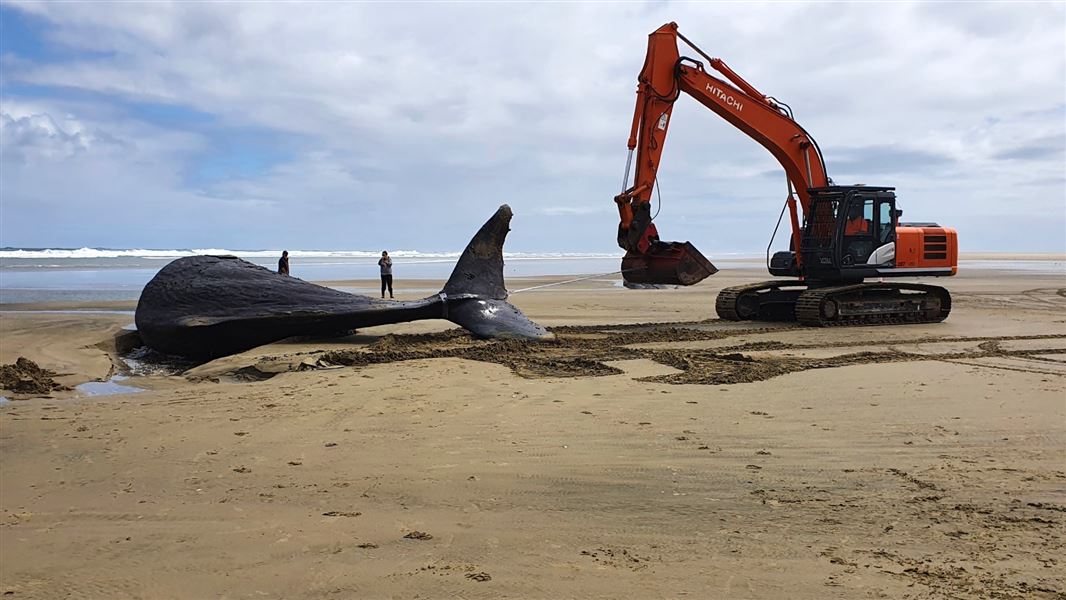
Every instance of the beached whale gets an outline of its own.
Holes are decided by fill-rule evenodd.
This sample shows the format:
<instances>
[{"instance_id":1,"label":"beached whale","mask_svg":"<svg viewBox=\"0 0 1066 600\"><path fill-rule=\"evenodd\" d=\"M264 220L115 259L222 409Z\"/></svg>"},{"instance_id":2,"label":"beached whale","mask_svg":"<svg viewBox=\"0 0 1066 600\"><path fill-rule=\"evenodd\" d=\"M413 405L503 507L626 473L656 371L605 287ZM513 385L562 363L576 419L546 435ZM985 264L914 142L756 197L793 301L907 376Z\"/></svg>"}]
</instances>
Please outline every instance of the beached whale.
<instances>
[{"instance_id":1,"label":"beached whale","mask_svg":"<svg viewBox=\"0 0 1066 600\"><path fill-rule=\"evenodd\" d=\"M503 204L469 242L441 293L416 301L391 301L342 292L277 273L232 256L196 256L177 259L159 271L141 293L134 321L145 345L162 353L198 359L208 359L228 355L293 336L342 334L357 328L425 319L448 319L480 337L535 340L550 339L553 335L506 301L508 294L504 285L502 249L512 215L510 208Z\"/></svg>"}]
</instances>

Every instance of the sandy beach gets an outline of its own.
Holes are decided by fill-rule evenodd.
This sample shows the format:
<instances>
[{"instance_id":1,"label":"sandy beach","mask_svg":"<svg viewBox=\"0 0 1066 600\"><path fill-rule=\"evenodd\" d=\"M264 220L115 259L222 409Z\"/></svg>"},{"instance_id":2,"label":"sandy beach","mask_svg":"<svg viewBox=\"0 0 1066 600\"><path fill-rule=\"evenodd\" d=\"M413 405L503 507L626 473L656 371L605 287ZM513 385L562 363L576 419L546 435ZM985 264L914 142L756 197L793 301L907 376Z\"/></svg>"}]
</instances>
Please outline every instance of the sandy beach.
<instances>
[{"instance_id":1,"label":"sandy beach","mask_svg":"<svg viewBox=\"0 0 1066 600\"><path fill-rule=\"evenodd\" d=\"M541 344L477 341L444 320L369 328L346 338L289 340L180 371L128 373L115 340L132 321L133 302L11 306L0 312L0 364L24 357L53 372L67 388L120 375L140 393L90 396L71 388L40 396L4 393L0 421L0 591L7 598L960 598L1065 598L1066 450L1066 282L1062 275L984 268L935 282L951 289L955 306L946 322L929 325L813 329L784 324L722 322L714 318L714 295L723 287L767 278L764 271L723 266L723 271L694 287L651 291L623 290L609 276L513 294L512 303L556 333L556 341ZM397 280L397 298L421 297L404 289L437 289L441 282ZM511 291L554 281L540 278L508 280ZM343 282L372 290L376 282Z\"/></svg>"}]
</instances>

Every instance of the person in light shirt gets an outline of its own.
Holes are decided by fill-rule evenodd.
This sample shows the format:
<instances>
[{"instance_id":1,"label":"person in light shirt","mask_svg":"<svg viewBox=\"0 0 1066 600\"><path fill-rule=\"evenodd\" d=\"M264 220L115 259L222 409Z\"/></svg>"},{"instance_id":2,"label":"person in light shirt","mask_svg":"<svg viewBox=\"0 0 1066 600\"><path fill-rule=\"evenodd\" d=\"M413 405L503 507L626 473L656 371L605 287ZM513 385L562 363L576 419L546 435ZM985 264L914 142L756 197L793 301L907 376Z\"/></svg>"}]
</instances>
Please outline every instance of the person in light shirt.
<instances>
[{"instance_id":1,"label":"person in light shirt","mask_svg":"<svg viewBox=\"0 0 1066 600\"><path fill-rule=\"evenodd\" d=\"M393 299L393 286L392 261L387 251L382 251L381 259L379 259L378 264L380 268L381 284L381 297L384 298L386 289L388 290L389 297Z\"/></svg>"}]
</instances>

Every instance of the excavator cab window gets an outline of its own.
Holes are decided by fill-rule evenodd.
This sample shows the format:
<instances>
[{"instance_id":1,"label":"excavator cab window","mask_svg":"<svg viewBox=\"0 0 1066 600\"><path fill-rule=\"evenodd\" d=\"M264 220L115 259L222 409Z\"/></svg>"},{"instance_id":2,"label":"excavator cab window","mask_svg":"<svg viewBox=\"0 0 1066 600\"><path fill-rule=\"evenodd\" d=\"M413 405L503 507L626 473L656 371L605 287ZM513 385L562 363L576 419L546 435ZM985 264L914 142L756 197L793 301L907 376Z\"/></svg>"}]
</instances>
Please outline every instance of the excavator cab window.
<instances>
[{"instance_id":1,"label":"excavator cab window","mask_svg":"<svg viewBox=\"0 0 1066 600\"><path fill-rule=\"evenodd\" d=\"M900 212L895 209L895 196L882 195L877 199L875 241L875 249L866 262L870 264L887 267L895 267L895 228Z\"/></svg>"},{"instance_id":2,"label":"excavator cab window","mask_svg":"<svg viewBox=\"0 0 1066 600\"><path fill-rule=\"evenodd\" d=\"M844 192L836 189L829 188L811 191L811 206L804 212L803 233L800 250L803 264L803 274L809 277L816 277L822 273L832 274L839 269L838 244L838 226L840 222L839 214L846 210L847 203Z\"/></svg>"},{"instance_id":3,"label":"excavator cab window","mask_svg":"<svg viewBox=\"0 0 1066 600\"><path fill-rule=\"evenodd\" d=\"M841 256L841 262L843 266L865 264L875 248L875 202L874 198L861 196L852 196L847 202L844 214L843 249Z\"/></svg>"},{"instance_id":4,"label":"excavator cab window","mask_svg":"<svg viewBox=\"0 0 1066 600\"><path fill-rule=\"evenodd\" d=\"M877 213L878 217L877 230L878 244L882 245L895 242L895 216L894 201L886 199L881 199L878 203L878 209Z\"/></svg>"},{"instance_id":5,"label":"excavator cab window","mask_svg":"<svg viewBox=\"0 0 1066 600\"><path fill-rule=\"evenodd\" d=\"M802 243L804 250L828 250L832 249L837 220L837 214L843 202L835 198L827 197L825 198L817 198L814 202L811 210L804 215L803 229L806 233Z\"/></svg>"}]
</instances>

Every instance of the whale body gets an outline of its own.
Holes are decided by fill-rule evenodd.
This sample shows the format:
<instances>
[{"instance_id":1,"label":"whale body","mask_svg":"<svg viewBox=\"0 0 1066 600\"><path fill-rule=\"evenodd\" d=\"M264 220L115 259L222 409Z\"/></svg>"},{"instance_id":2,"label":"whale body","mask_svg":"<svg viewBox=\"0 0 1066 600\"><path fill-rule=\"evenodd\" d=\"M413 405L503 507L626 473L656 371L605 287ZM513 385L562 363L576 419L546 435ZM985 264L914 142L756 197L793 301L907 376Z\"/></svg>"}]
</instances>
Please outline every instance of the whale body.
<instances>
[{"instance_id":1,"label":"whale body","mask_svg":"<svg viewBox=\"0 0 1066 600\"><path fill-rule=\"evenodd\" d=\"M425 319L448 319L481 338L538 340L551 339L553 335L506 301L508 294L504 285L502 249L512 215L511 208L504 204L477 232L466 247L444 288L438 294L414 301L392 301L339 291L278 273L232 256L194 256L177 259L160 270L141 292L134 321L145 345L165 354L205 360L232 354L293 336L344 334L357 328Z\"/></svg>"}]
</instances>

